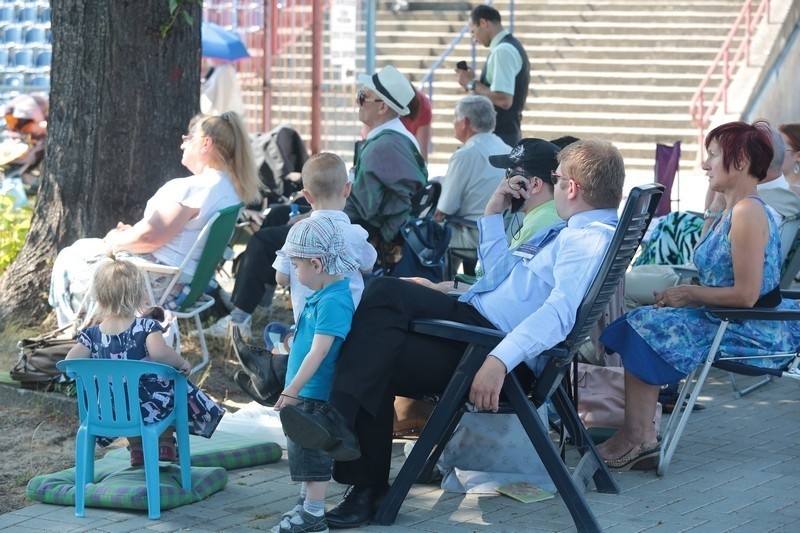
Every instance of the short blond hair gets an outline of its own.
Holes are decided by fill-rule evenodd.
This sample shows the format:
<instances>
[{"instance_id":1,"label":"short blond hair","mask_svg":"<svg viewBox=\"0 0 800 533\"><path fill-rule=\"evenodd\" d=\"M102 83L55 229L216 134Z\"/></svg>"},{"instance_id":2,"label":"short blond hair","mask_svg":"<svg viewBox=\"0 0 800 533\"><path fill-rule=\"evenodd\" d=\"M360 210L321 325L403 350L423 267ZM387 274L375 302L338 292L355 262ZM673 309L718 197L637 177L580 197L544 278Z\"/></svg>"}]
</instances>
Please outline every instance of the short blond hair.
<instances>
[{"instance_id":1,"label":"short blond hair","mask_svg":"<svg viewBox=\"0 0 800 533\"><path fill-rule=\"evenodd\" d=\"M97 269L94 276L92 288L92 295L98 304L102 315L107 316L135 316L143 310L145 297L145 280L139 269L130 262L119 258L114 253L110 253L107 260L103 261Z\"/></svg>"},{"instance_id":2,"label":"short blond hair","mask_svg":"<svg viewBox=\"0 0 800 533\"><path fill-rule=\"evenodd\" d=\"M561 166L561 173L577 182L583 193L583 199L591 206L598 209L603 208L618 208L621 201L625 175L624 161L618 149L610 142L600 139L586 139L567 145L557 155L557 159Z\"/></svg>"},{"instance_id":3,"label":"short blond hair","mask_svg":"<svg viewBox=\"0 0 800 533\"><path fill-rule=\"evenodd\" d=\"M344 193L348 180L347 170L344 161L336 154L325 152L321 152L310 157L302 169L302 177L303 187L309 191L315 199L329 200L341 197Z\"/></svg>"}]
</instances>

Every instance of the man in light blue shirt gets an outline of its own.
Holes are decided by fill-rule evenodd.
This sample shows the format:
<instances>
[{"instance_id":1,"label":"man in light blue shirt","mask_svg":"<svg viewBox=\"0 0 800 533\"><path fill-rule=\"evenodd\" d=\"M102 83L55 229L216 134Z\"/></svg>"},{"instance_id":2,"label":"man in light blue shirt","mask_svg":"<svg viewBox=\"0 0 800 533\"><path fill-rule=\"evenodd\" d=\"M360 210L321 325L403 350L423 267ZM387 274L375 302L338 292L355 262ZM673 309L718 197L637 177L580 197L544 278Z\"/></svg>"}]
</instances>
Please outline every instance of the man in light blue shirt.
<instances>
[{"instance_id":1,"label":"man in light blue shirt","mask_svg":"<svg viewBox=\"0 0 800 533\"><path fill-rule=\"evenodd\" d=\"M519 186L525 178L515 175L503 180L487 203L484 217L479 220L480 236L479 255L487 273L458 300L443 293L444 287L426 281L379 278L368 283L341 352L330 397L332 412L315 414L283 428L289 437L328 443L335 442L351 451L355 448L361 456L354 461L334 461L334 480L352 486L339 505L327 513L328 524L334 528L355 527L368 523L388 486L392 449L393 396L415 396L444 390L464 352L465 344L409 332L409 323L416 318L447 319L476 326L494 327L508 334L486 359L472 382L469 398L478 410L498 410L501 387L507 373L523 362L535 372L545 363L537 356L564 339L574 324L578 307L597 271L614 233L624 178L624 163L618 150L606 141L594 139L576 142L558 153L559 166L551 176L558 215L567 222L546 229L512 251L507 246L502 214L514 198L528 198L529 192ZM336 445L325 451L336 456Z\"/></svg>"}]
</instances>

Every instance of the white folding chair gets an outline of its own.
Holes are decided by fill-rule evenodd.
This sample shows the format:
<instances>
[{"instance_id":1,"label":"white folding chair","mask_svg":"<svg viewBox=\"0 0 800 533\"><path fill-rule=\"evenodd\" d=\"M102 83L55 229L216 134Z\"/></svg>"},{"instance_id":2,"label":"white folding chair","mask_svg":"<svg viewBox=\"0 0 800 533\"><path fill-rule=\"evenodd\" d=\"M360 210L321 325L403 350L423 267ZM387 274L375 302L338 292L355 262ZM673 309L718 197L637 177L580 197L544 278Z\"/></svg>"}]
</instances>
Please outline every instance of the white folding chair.
<instances>
[{"instance_id":1,"label":"white folding chair","mask_svg":"<svg viewBox=\"0 0 800 533\"><path fill-rule=\"evenodd\" d=\"M721 322L710 349L703 363L693 370L686 378L680 390L676 406L684 406L683 410L676 408L670 417L662 437L659 464L657 473L661 476L665 474L703 385L712 366L735 374L755 376L786 377L800 381L800 346L795 346L794 351L770 354L766 356L744 357L739 354L721 352L719 348L725 332L731 321L762 320L800 321L800 310L779 310L762 308L737 309L733 308L710 308L705 310L718 318ZM763 358L788 360L781 367L776 369L756 367L745 363L749 359L763 359ZM784 293L785 298L800 298L800 293Z\"/></svg>"}]
</instances>

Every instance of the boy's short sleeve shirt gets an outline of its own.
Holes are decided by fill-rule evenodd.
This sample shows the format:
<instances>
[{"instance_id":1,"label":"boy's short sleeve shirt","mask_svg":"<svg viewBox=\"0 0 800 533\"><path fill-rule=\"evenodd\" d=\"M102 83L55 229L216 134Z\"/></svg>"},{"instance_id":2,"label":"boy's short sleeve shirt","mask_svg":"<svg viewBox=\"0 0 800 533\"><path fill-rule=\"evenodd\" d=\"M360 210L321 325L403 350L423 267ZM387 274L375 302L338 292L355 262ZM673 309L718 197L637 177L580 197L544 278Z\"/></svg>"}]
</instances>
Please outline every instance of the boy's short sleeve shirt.
<instances>
[{"instance_id":1,"label":"boy's short sleeve shirt","mask_svg":"<svg viewBox=\"0 0 800 533\"><path fill-rule=\"evenodd\" d=\"M345 278L309 295L299 319L288 362L286 384L289 384L297 373L312 344L314 334L332 335L335 339L327 355L321 363L313 377L305 385L299 393L303 397L327 401L329 396L335 370L335 364L340 352L342 344L350 329L355 309L349 287L349 280Z\"/></svg>"}]
</instances>

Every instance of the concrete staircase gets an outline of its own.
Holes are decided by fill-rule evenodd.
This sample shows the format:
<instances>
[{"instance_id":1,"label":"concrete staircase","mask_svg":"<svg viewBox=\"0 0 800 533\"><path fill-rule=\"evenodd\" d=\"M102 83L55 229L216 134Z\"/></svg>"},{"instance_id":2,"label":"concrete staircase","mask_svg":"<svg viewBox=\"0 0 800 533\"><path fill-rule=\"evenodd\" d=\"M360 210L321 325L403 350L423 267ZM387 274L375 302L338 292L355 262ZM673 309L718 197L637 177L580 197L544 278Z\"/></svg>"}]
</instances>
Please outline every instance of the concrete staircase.
<instances>
[{"instance_id":1,"label":"concrete staircase","mask_svg":"<svg viewBox=\"0 0 800 533\"><path fill-rule=\"evenodd\" d=\"M524 45L531 61L531 85L523 121L523 135L548 139L568 134L583 138L597 136L611 140L622 150L628 172L653 173L655 143L683 142L681 169L697 169L697 133L688 113L690 100L742 7L742 0L594 0L551 0L515 1L514 33ZM409 10L393 13L386 4L379 5L377 29L377 66L392 63L417 82L467 21L466 10L437 11L432 0L411 2ZM457 61L471 57L471 40L468 33L434 76L434 135L430 163L445 163L459 143L452 137L452 115L455 103L465 94L455 82L452 71ZM508 1L495 2L508 29ZM477 64L481 69L488 49L479 46Z\"/></svg>"}]
</instances>

